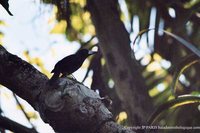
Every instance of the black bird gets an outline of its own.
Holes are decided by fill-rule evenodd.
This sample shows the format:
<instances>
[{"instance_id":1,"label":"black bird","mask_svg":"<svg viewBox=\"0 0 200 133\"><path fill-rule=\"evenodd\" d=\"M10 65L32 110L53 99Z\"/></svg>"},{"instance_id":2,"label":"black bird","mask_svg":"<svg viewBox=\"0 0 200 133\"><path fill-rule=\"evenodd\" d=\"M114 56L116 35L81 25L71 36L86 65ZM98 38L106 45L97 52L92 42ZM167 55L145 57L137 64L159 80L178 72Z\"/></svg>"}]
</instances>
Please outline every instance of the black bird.
<instances>
[{"instance_id":1,"label":"black bird","mask_svg":"<svg viewBox=\"0 0 200 133\"><path fill-rule=\"evenodd\" d=\"M58 62L56 64L54 68L51 72L52 73L53 73L55 74L51 77L50 82L51 83L52 83L58 79L61 73L63 75L61 76L66 76L71 74L77 70L81 67L84 61L87 57L96 53L97 53L97 52L86 50L88 49L82 49L78 51L74 54L68 56L64 58Z\"/></svg>"},{"instance_id":2,"label":"black bird","mask_svg":"<svg viewBox=\"0 0 200 133\"><path fill-rule=\"evenodd\" d=\"M9 15L13 16L13 15L9 10L9 5L8 0L0 0L0 3L8 13Z\"/></svg>"}]
</instances>

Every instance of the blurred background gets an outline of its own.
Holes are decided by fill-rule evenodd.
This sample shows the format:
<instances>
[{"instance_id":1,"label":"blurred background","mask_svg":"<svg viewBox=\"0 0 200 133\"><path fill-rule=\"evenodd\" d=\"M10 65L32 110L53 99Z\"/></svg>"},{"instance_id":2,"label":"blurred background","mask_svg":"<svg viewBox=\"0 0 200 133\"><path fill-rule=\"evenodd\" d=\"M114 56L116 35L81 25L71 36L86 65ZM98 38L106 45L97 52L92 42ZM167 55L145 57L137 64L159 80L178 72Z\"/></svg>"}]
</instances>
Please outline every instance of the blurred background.
<instances>
[{"instance_id":1,"label":"blurred background","mask_svg":"<svg viewBox=\"0 0 200 133\"><path fill-rule=\"evenodd\" d=\"M150 104L145 102L136 106L150 106L146 116L147 119L140 121L147 121L151 114L158 108L159 115L154 121L154 125L166 126L196 126L200 125L200 108L199 103L189 104L185 105L188 99L181 101L184 106L179 106L180 101L176 101L176 97L184 95L197 96L200 94L200 78L199 59L187 48L182 45L183 42L177 40L172 37L165 34L163 30L170 32L178 36L191 43L190 45L200 48L200 0L112 0L116 3L115 5L119 12L118 17L125 27L124 29L128 34L130 42L126 45L132 50L128 53L132 54L133 61L138 67L133 69L138 69L140 76L134 74L135 78L141 79L145 89L144 96L138 93L138 99L150 99ZM119 95L118 89L124 90L116 83L115 76L110 71L108 59L105 57L105 53L103 46L99 46L99 37L97 27L92 23L91 8L88 9L89 2L85 0L42 0L19 0L21 1L9 0L9 8L14 16L9 16L2 6L0 6L0 43L10 52L16 55L30 63L39 70L50 78L51 76L50 72L53 68L56 62L66 56L74 53L81 48L90 48L98 45L100 53L86 60L81 68L73 74L77 80L99 93L101 97L109 96L113 103L109 108L117 122L123 125L135 126L138 124L133 123L129 120L131 116L132 108L128 108L126 99ZM34 127L39 133L54 133L51 127L43 122L37 112L25 101L15 96L6 87L0 86L0 106L2 115L30 128ZM158 107L170 100L175 100L175 103L166 105L159 109ZM138 34L141 35L135 40L135 44L132 43ZM120 48L119 51L110 51L113 52L126 51ZM118 34L117 28L113 33ZM143 29L147 31L140 34ZM168 132L171 130L165 130L164 132ZM96 51L97 47L92 48ZM27 118L23 112L26 112ZM133 90L137 94L137 91Z\"/></svg>"}]
</instances>

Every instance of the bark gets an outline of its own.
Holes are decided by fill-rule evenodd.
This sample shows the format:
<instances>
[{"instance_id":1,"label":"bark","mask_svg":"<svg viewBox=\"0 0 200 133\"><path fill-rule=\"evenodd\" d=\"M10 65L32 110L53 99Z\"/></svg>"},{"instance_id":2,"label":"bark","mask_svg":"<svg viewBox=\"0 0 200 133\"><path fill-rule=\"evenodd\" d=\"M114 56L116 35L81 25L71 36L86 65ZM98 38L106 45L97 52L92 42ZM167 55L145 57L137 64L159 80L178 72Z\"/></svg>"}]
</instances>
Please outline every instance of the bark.
<instances>
[{"instance_id":1,"label":"bark","mask_svg":"<svg viewBox=\"0 0 200 133\"><path fill-rule=\"evenodd\" d=\"M147 119L152 108L152 103L147 91L144 80L135 59L131 57L131 51L130 44L129 35L120 19L120 15L117 7L118 5L117 0L87 0L87 9L91 12L91 17L95 26L97 36L99 40L100 45L99 45L104 57L112 79L113 79L115 84L117 93L125 108L128 114L129 124L136 125L141 125L146 124Z\"/></svg>"},{"instance_id":2,"label":"bark","mask_svg":"<svg viewBox=\"0 0 200 133\"><path fill-rule=\"evenodd\" d=\"M76 81L66 78L60 78L55 84L51 85L48 83L49 79L43 74L34 68L33 66L17 57L16 55L11 54L5 50L1 45L0 47L0 83L6 87L28 102L39 112L43 120L51 125L56 132L63 133L78 132L83 133L85 132L90 133L97 132L101 133L112 132L123 132L132 133L133 131L126 129L112 121L112 115L102 102L102 101L98 94Z\"/></svg>"}]
</instances>

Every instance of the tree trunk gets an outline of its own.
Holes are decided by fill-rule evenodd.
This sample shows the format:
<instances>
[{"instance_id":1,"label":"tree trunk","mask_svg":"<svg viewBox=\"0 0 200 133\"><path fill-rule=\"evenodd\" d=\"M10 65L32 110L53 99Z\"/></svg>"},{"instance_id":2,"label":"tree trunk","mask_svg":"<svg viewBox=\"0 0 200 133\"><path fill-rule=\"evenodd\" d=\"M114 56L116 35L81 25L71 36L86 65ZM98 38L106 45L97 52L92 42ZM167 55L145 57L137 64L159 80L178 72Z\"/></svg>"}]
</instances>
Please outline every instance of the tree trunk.
<instances>
[{"instance_id":1,"label":"tree trunk","mask_svg":"<svg viewBox=\"0 0 200 133\"><path fill-rule=\"evenodd\" d=\"M151 99L148 94L148 90L146 88L145 83L138 65L135 59L131 57L131 52L129 35L120 19L120 15L118 9L118 0L87 0L87 9L90 11L93 22L95 26L97 36L99 40L101 50L106 61L106 64L109 70L111 77L114 81L116 88L117 93L123 104L128 114L129 124L136 125L141 125L146 124L147 119L152 108L152 104Z\"/></svg>"}]
</instances>

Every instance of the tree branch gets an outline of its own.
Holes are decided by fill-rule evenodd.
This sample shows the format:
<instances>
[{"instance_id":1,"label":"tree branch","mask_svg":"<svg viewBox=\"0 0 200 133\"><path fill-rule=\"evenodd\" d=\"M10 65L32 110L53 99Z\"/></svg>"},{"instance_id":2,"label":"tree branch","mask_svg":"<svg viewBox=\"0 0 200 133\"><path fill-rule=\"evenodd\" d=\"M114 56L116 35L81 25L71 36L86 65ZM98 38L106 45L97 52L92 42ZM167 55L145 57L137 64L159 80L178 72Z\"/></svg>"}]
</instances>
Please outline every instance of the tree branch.
<instances>
[{"instance_id":1,"label":"tree branch","mask_svg":"<svg viewBox=\"0 0 200 133\"><path fill-rule=\"evenodd\" d=\"M26 127L22 125L7 118L2 116L1 114L0 117L0 127L6 129L7 129L14 132L19 133L38 133L34 130L36 129L31 129Z\"/></svg>"},{"instance_id":2,"label":"tree branch","mask_svg":"<svg viewBox=\"0 0 200 133\"><path fill-rule=\"evenodd\" d=\"M83 132L92 133L98 131L100 133L104 133L113 131L124 131L128 133L132 133L133 131L129 129L125 129L121 126L112 121L112 115L102 102L100 96L80 83L71 79L65 78L60 78L55 84L51 85L48 83L49 79L45 75L41 73L28 63L22 60L18 57L9 53L0 45L0 83L6 87L31 104L40 114L43 120L51 125L55 131L60 133L73 132Z\"/></svg>"},{"instance_id":3,"label":"tree branch","mask_svg":"<svg viewBox=\"0 0 200 133\"><path fill-rule=\"evenodd\" d=\"M37 99L37 97L44 88L46 83L48 80L48 78L33 67L33 66L26 62L22 60L18 57L14 55L7 52L5 48L2 47L4 46L0 46L0 61L1 59L0 66L0 83L5 86L18 95L22 98L27 101L33 106L35 102Z\"/></svg>"},{"instance_id":4,"label":"tree branch","mask_svg":"<svg viewBox=\"0 0 200 133\"><path fill-rule=\"evenodd\" d=\"M13 96L17 104L20 108L22 112L28 121L29 123L32 127L32 129L36 131L36 128L35 127L30 120L31 119L28 115L24 109L22 105L18 99L16 94L14 93L13 92Z\"/></svg>"}]
</instances>

